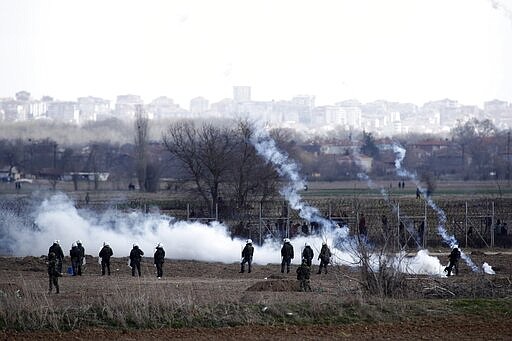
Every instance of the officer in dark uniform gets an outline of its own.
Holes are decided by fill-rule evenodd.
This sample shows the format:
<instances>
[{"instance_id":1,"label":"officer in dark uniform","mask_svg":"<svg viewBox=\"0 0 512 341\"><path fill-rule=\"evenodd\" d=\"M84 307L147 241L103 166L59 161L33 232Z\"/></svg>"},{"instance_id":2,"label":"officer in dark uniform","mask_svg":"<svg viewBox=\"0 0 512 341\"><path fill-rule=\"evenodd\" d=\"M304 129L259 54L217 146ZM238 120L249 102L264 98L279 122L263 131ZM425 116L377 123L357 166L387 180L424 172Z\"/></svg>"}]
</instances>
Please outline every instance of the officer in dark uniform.
<instances>
[{"instance_id":1,"label":"officer in dark uniform","mask_svg":"<svg viewBox=\"0 0 512 341\"><path fill-rule=\"evenodd\" d=\"M137 243L135 243L130 253L130 265L132 269L132 276L135 276L135 270L137 270L139 278L141 275L141 270L140 266L142 257L144 253L139 247Z\"/></svg>"},{"instance_id":2,"label":"officer in dark uniform","mask_svg":"<svg viewBox=\"0 0 512 341\"><path fill-rule=\"evenodd\" d=\"M78 265L80 257L80 251L77 245L77 243L73 243L70 252L70 256L72 268L72 275L75 276L77 275L78 271Z\"/></svg>"},{"instance_id":3,"label":"officer in dark uniform","mask_svg":"<svg viewBox=\"0 0 512 341\"><path fill-rule=\"evenodd\" d=\"M305 243L305 247L303 250L302 255L302 259L305 260L306 260L306 264L310 267L312 264L312 260L314 256L314 252L313 250L308 243Z\"/></svg>"},{"instance_id":4,"label":"officer in dark uniform","mask_svg":"<svg viewBox=\"0 0 512 341\"><path fill-rule=\"evenodd\" d=\"M106 268L108 272L107 272L110 277L111 270L110 272L110 258L112 257L113 253L113 252L108 242L104 242L102 248L99 253L99 257L101 258L102 276L106 275L105 274L105 270Z\"/></svg>"},{"instance_id":5,"label":"officer in dark uniform","mask_svg":"<svg viewBox=\"0 0 512 341\"><path fill-rule=\"evenodd\" d=\"M461 253L456 244L449 255L449 265L443 271L447 272L447 276L450 276L452 272L453 268L455 268L455 275L458 275L458 264L459 260L461 257Z\"/></svg>"},{"instance_id":6,"label":"officer in dark uniform","mask_svg":"<svg viewBox=\"0 0 512 341\"><path fill-rule=\"evenodd\" d=\"M55 240L53 244L49 249L48 255L53 252L55 256L56 260L56 268L58 272L62 275L62 270L64 255L63 251L60 245L60 241L59 240Z\"/></svg>"},{"instance_id":7,"label":"officer in dark uniform","mask_svg":"<svg viewBox=\"0 0 512 341\"><path fill-rule=\"evenodd\" d=\"M77 245L80 252L77 275L81 276L82 274L82 266L84 265L85 255L85 249L82 244L81 240L77 240Z\"/></svg>"},{"instance_id":8,"label":"officer in dark uniform","mask_svg":"<svg viewBox=\"0 0 512 341\"><path fill-rule=\"evenodd\" d=\"M158 243L154 255L154 263L156 267L157 271L157 278L160 279L163 275L163 267L165 256L165 250L163 249L163 245L162 243ZM140 274L140 268L139 270L139 276Z\"/></svg>"},{"instance_id":9,"label":"officer in dark uniform","mask_svg":"<svg viewBox=\"0 0 512 341\"><path fill-rule=\"evenodd\" d=\"M294 257L294 251L289 238L285 238L283 239L284 243L281 249L282 262L281 265L281 273L284 273L285 266L286 264L287 272L288 274L290 271L290 267L291 261Z\"/></svg>"},{"instance_id":10,"label":"officer in dark uniform","mask_svg":"<svg viewBox=\"0 0 512 341\"><path fill-rule=\"evenodd\" d=\"M242 252L242 257L241 268L240 273L244 273L245 269L245 263L249 264L248 265L248 273L251 273L252 267L252 262L254 250L251 239L247 239L246 244Z\"/></svg>"},{"instance_id":11,"label":"officer in dark uniform","mask_svg":"<svg viewBox=\"0 0 512 341\"><path fill-rule=\"evenodd\" d=\"M323 242L319 257L317 258L321 261L320 262L319 268L317 274L321 274L322 267L323 268L325 269L325 274L327 274L327 266L330 262L331 254L330 250L328 247L326 242Z\"/></svg>"}]
</instances>

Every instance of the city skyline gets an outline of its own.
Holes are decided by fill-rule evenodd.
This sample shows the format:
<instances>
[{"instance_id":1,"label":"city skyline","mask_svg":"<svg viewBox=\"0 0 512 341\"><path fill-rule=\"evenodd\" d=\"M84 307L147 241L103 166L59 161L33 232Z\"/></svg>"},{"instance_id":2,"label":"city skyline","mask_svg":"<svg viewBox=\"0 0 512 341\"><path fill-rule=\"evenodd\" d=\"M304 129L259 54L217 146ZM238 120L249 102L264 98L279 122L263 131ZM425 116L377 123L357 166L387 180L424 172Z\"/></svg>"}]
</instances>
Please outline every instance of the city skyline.
<instances>
[{"instance_id":1,"label":"city skyline","mask_svg":"<svg viewBox=\"0 0 512 341\"><path fill-rule=\"evenodd\" d=\"M2 54L0 97L8 97L23 88L38 98L48 94L59 100L68 100L81 93L113 100L120 94L139 94L146 102L163 95L171 98L182 107L187 107L192 98L202 96L214 102L231 97L231 85L249 85L253 88L252 97L255 102L288 99L301 94L315 95L317 105L327 105L346 99L356 98L363 102L385 99L391 101L420 105L431 100L450 98L466 104L482 107L484 101L495 99L512 102L512 40L511 1L472 0L468 1L326 1L321 3L308 1L182 1L164 2L114 1L104 2L28 1L0 2L0 50Z\"/></svg>"}]
</instances>

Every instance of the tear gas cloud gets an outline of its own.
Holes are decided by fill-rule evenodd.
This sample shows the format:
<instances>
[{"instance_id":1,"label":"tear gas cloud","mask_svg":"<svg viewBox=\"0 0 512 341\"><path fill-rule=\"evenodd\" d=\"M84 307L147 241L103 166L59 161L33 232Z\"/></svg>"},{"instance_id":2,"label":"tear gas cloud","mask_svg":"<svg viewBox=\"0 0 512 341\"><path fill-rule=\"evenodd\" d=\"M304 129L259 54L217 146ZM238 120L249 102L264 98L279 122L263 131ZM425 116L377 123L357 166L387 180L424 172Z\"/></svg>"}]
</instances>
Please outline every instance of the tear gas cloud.
<instances>
[{"instance_id":1,"label":"tear gas cloud","mask_svg":"<svg viewBox=\"0 0 512 341\"><path fill-rule=\"evenodd\" d=\"M25 219L18 219L10 210L2 209L0 213L2 217L2 229L0 253L18 256L38 256L47 254L49 246L58 238L66 255L74 241L81 240L86 248L86 254L97 255L104 241L109 242L114 252L114 257L128 256L133 243L137 243L147 256L152 257L155 246L160 242L164 244L167 258L229 263L238 262L246 239L231 238L225 225L218 222L204 224L199 222L177 221L167 216L158 213L124 212L113 210L99 213L84 209L77 209L72 201L65 194L57 193L42 200L35 199L38 203L30 214L35 224L27 224ZM295 251L294 265L300 263L302 250L306 242L311 245L315 253L314 264L318 264L317 256L323 242L327 241L333 255L333 263L348 266L359 266L357 253L339 247L345 238L345 232L341 228L325 229L323 235L300 236L290 239ZM413 274L443 275L439 260L422 251L414 257L406 257L399 265L401 271ZM281 242L269 238L264 241L262 246L255 245L254 264L277 264L281 262L280 254Z\"/></svg>"},{"instance_id":2,"label":"tear gas cloud","mask_svg":"<svg viewBox=\"0 0 512 341\"><path fill-rule=\"evenodd\" d=\"M133 243L138 243L140 248L146 252L146 256L152 256L155 246L160 242L164 244L168 258L230 263L239 261L242 249L245 244L245 239L231 238L226 226L218 222L204 224L199 222L177 221L170 217L158 213L124 212L113 210L99 213L84 209L77 209L72 201L64 194L55 194L41 201L31 214L34 224L28 224L9 210L2 210L0 214L3 218L0 253L19 256L31 255L36 256L47 254L49 246L58 238L65 254L76 240L81 240L86 248L86 253L97 256L103 242L109 242L114 252L115 257L128 256ZM255 253L254 262L259 264L280 263L281 242L269 239L261 246L255 245ZM338 228L322 236L303 236L292 239L296 254L294 263L300 262L300 252L306 242L314 248L319 250L323 241L330 241L340 238Z\"/></svg>"}]
</instances>

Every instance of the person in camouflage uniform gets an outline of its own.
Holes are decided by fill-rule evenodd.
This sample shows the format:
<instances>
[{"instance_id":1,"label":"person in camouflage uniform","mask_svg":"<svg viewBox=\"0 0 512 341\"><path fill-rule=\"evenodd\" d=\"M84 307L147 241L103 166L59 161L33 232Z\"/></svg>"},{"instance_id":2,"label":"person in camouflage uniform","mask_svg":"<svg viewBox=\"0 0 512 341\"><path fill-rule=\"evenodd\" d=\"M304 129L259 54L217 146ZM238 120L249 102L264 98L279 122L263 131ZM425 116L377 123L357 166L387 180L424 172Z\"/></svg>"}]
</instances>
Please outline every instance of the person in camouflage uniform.
<instances>
[{"instance_id":1,"label":"person in camouflage uniform","mask_svg":"<svg viewBox=\"0 0 512 341\"><path fill-rule=\"evenodd\" d=\"M61 275L57 268L57 261L55 253L51 252L50 252L48 256L48 268L47 268L49 279L49 293L51 293L53 288L54 285L55 287L57 295L59 292L59 288L58 279Z\"/></svg>"},{"instance_id":2,"label":"person in camouflage uniform","mask_svg":"<svg viewBox=\"0 0 512 341\"><path fill-rule=\"evenodd\" d=\"M297 274L297 278L300 282L300 290L303 291L312 291L310 284L310 268L307 264L307 260L303 258L302 263L296 270Z\"/></svg>"},{"instance_id":3,"label":"person in camouflage uniform","mask_svg":"<svg viewBox=\"0 0 512 341\"><path fill-rule=\"evenodd\" d=\"M290 267L291 261L294 257L294 252L293 247L290 242L290 239L286 238L283 239L284 243L281 249L282 262L281 265L281 273L284 273L285 266L286 264L287 272L288 274L290 271Z\"/></svg>"},{"instance_id":4,"label":"person in camouflage uniform","mask_svg":"<svg viewBox=\"0 0 512 341\"><path fill-rule=\"evenodd\" d=\"M252 267L252 262L254 250L251 239L247 239L246 244L242 252L242 257L241 268L240 273L244 273L245 269L245 263L249 264L248 265L248 273L251 273Z\"/></svg>"}]
</instances>

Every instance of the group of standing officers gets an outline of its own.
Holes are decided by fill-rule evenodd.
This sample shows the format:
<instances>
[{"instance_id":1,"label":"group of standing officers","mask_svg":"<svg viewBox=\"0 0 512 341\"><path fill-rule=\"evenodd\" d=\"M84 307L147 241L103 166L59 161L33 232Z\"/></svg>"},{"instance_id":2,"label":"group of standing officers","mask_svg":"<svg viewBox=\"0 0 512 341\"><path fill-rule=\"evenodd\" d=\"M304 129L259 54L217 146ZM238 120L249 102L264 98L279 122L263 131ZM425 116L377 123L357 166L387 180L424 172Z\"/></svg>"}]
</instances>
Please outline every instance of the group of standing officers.
<instances>
[{"instance_id":1,"label":"group of standing officers","mask_svg":"<svg viewBox=\"0 0 512 341\"><path fill-rule=\"evenodd\" d=\"M64 257L64 253L60 245L60 240L55 240L49 249L48 254L49 293L51 293L54 286L57 294L59 290L58 278L63 275L62 269ZM297 278L301 283L301 289L305 291L311 289L309 285L310 273L310 269L314 255L313 248L306 242L302 255L302 262L297 271ZM71 267L69 273L73 276L82 276L82 266L85 265L85 250L80 239L73 243L69 253L71 261ZM289 238L284 238L281 250L281 273L290 272L291 261L294 257L294 250ZM99 254L99 261L101 265L101 275L111 275L110 260L113 255L113 251L108 242L104 242ZM130 253L128 266L131 266L132 276L141 276L141 261L144 253L135 242ZM242 252L241 273L245 273L245 264L248 264L248 273L251 273L254 250L251 239L248 239ZM165 258L165 251L162 243L158 243L154 255L154 262L157 272L157 278L160 279L163 275L163 266ZM321 274L322 268L327 275L327 265L330 263L331 253L325 241L318 257L320 264L317 274Z\"/></svg>"},{"instance_id":2,"label":"group of standing officers","mask_svg":"<svg viewBox=\"0 0 512 341\"><path fill-rule=\"evenodd\" d=\"M49 293L53 292L53 286L58 294L59 288L58 278L63 276L62 268L64 257L64 253L60 245L60 240L55 240L48 250L48 256ZM69 272L72 276L82 276L82 266L85 265L85 250L80 239L73 243L69 253L71 261L71 268ZM108 242L104 242L99 254L99 259L101 266L101 275L111 275L110 263L110 259L113 255L113 251ZM141 261L144 253L139 247L137 243L134 243L129 257L129 265L132 271L132 276L136 275L141 276ZM163 275L163 267L165 256L165 251L162 243L158 243L154 255L154 262L157 272L157 278L160 279Z\"/></svg>"},{"instance_id":3,"label":"group of standing officers","mask_svg":"<svg viewBox=\"0 0 512 341\"><path fill-rule=\"evenodd\" d=\"M301 264L297 269L297 278L300 282L300 287L302 291L311 291L310 282L310 277L312 261L314 257L314 251L308 243L305 243L305 246L302 252L302 260ZM294 249L289 238L283 238L283 245L281 249L281 273L284 273L286 267L286 272L289 273L292 259L294 258ZM251 239L247 239L246 244L242 251L242 257L240 274L245 272L245 264L248 264L248 273L251 273L254 250ZM330 262L331 256L330 250L326 242L323 242L319 257L320 263L317 274L321 274L323 268L327 275L327 266Z\"/></svg>"}]
</instances>

